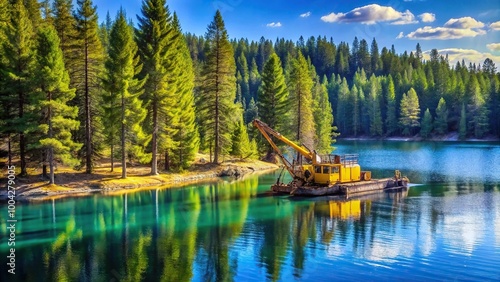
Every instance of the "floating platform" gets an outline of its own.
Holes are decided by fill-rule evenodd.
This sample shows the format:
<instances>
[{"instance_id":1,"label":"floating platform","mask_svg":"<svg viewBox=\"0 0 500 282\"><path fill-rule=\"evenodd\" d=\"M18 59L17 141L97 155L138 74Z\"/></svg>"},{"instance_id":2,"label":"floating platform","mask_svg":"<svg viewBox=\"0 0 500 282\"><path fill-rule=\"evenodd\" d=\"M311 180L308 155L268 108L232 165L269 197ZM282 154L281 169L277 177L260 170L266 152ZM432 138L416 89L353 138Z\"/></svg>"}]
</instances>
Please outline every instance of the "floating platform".
<instances>
[{"instance_id":1,"label":"floating platform","mask_svg":"<svg viewBox=\"0 0 500 282\"><path fill-rule=\"evenodd\" d=\"M303 185L297 185L298 183L293 181L288 184L281 183L272 185L271 189L274 193L283 194L288 194L298 196L316 196L339 195L343 195L348 196L356 194L370 193L377 191L382 191L392 189L407 188L408 184L408 179L404 177L400 179L390 178L351 182L347 183L338 183L331 185L320 186L318 185L312 185L307 183Z\"/></svg>"}]
</instances>

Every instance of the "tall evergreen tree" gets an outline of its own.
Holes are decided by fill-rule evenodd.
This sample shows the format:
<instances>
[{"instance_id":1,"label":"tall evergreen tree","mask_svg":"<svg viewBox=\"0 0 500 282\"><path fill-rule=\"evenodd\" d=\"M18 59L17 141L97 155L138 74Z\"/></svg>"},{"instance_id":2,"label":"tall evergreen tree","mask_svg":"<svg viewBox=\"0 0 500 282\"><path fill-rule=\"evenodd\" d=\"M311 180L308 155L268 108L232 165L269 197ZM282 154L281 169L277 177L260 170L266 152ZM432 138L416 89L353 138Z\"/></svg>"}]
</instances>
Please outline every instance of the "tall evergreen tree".
<instances>
[{"instance_id":1,"label":"tall evergreen tree","mask_svg":"<svg viewBox=\"0 0 500 282\"><path fill-rule=\"evenodd\" d=\"M469 80L467 89L468 95L470 95L469 103L467 108L467 112L469 117L469 122L468 129L473 131L475 138L481 138L488 130L488 109L485 103L485 100L481 92L481 88L476 75L472 74Z\"/></svg>"},{"instance_id":2,"label":"tall evergreen tree","mask_svg":"<svg viewBox=\"0 0 500 282\"><path fill-rule=\"evenodd\" d=\"M320 153L330 154L332 150L332 143L336 142L334 138L338 135L335 131L336 131L336 127L333 126L334 118L332 112L332 108L330 103L328 99L328 95L327 90L325 84L320 83L318 76L314 81L313 92L313 112L314 120L316 127L316 131L317 141L315 145L316 150Z\"/></svg>"},{"instance_id":3,"label":"tall evergreen tree","mask_svg":"<svg viewBox=\"0 0 500 282\"><path fill-rule=\"evenodd\" d=\"M291 68L289 85L288 88L290 92L291 111L292 119L291 123L295 133L295 139L309 148L313 150L316 138L316 128L314 122L312 103L313 102L312 91L313 82L309 72L308 63L300 51L298 57L299 58L293 60Z\"/></svg>"},{"instance_id":4,"label":"tall evergreen tree","mask_svg":"<svg viewBox=\"0 0 500 282\"><path fill-rule=\"evenodd\" d=\"M207 46L207 58L202 71L203 81L199 98L198 109L200 112L201 126L204 133L205 140L213 150L214 154L213 162L218 164L221 153L229 150L231 146L231 118L232 112L235 107L234 103L236 90L236 81L235 76L236 70L234 57L232 47L228 39L228 35L219 9L215 15L214 20L210 23L206 34Z\"/></svg>"},{"instance_id":5,"label":"tall evergreen tree","mask_svg":"<svg viewBox=\"0 0 500 282\"><path fill-rule=\"evenodd\" d=\"M467 120L465 104L462 104L461 115L460 113L459 131L459 139L462 140L466 138L467 134Z\"/></svg>"},{"instance_id":6,"label":"tall evergreen tree","mask_svg":"<svg viewBox=\"0 0 500 282\"><path fill-rule=\"evenodd\" d=\"M432 116L430 113L429 109L427 108L422 119L421 125L420 136L423 138L428 138L430 135L432 131Z\"/></svg>"},{"instance_id":7,"label":"tall evergreen tree","mask_svg":"<svg viewBox=\"0 0 500 282\"><path fill-rule=\"evenodd\" d=\"M72 83L76 88L76 95L74 103L79 107L79 114L80 128L76 139L84 144L80 153L85 160L86 173L92 173L93 167L93 156L98 155L98 146L96 138L99 132L98 110L97 97L101 89L101 76L103 69L103 51L99 36L98 18L96 9L91 0L77 0L77 10L75 14L76 22L76 39L74 42L75 49L73 50L75 58L72 64L67 67L73 70Z\"/></svg>"},{"instance_id":8,"label":"tall evergreen tree","mask_svg":"<svg viewBox=\"0 0 500 282\"><path fill-rule=\"evenodd\" d=\"M396 104L395 89L392 77L393 76L389 75L387 81L386 94L387 108L387 115L385 124L386 126L386 132L389 136L393 134L397 131L398 127L398 123L396 113Z\"/></svg>"},{"instance_id":9,"label":"tall evergreen tree","mask_svg":"<svg viewBox=\"0 0 500 282\"><path fill-rule=\"evenodd\" d=\"M349 135L350 133L349 129L351 125L350 112L349 94L349 90L347 81L344 77L338 89L338 94L336 114L337 125L339 130L341 134Z\"/></svg>"},{"instance_id":10,"label":"tall evergreen tree","mask_svg":"<svg viewBox=\"0 0 500 282\"><path fill-rule=\"evenodd\" d=\"M437 134L446 134L448 131L448 112L446 102L442 97L439 101L436 111L436 118L434 122L434 128Z\"/></svg>"},{"instance_id":11,"label":"tall evergreen tree","mask_svg":"<svg viewBox=\"0 0 500 282\"><path fill-rule=\"evenodd\" d=\"M139 80L136 78L142 67L140 63L136 44L134 40L132 27L128 25L124 11L120 10L117 15L110 34L110 48L109 57L105 63L106 71L105 86L107 91L115 95L115 99L120 99L120 111L121 131L120 135L121 145L122 178L127 178L126 154L134 154L142 158L142 148L147 144L148 140L142 130L141 123L146 116L146 110L143 108L138 96L142 94L145 80Z\"/></svg>"},{"instance_id":12,"label":"tall evergreen tree","mask_svg":"<svg viewBox=\"0 0 500 282\"><path fill-rule=\"evenodd\" d=\"M265 64L262 75L262 83L260 87L257 102L259 113L259 118L271 127L279 132L285 132L286 128L286 120L284 117L288 117L288 107L287 100L289 93L285 81L285 77L284 77L280 59L277 55L273 53ZM269 157L272 151L271 145L267 145L267 157Z\"/></svg>"},{"instance_id":13,"label":"tall evergreen tree","mask_svg":"<svg viewBox=\"0 0 500 282\"><path fill-rule=\"evenodd\" d=\"M54 22L54 26L57 32L58 36L60 40L60 47L63 53L66 67L70 73L70 80L75 74L73 68L76 58L77 43L76 42L77 37L76 28L76 20L72 13L73 5L71 0L55 0L53 3ZM76 83L72 83L73 86Z\"/></svg>"},{"instance_id":14,"label":"tall evergreen tree","mask_svg":"<svg viewBox=\"0 0 500 282\"><path fill-rule=\"evenodd\" d=\"M373 74L370 78L370 90L369 95L367 101L369 106L368 109L368 114L370 118L370 135L375 136L381 136L383 133L383 124L381 115L380 102L380 97L381 89L379 80Z\"/></svg>"},{"instance_id":15,"label":"tall evergreen tree","mask_svg":"<svg viewBox=\"0 0 500 282\"><path fill-rule=\"evenodd\" d=\"M152 154L151 171L152 176L158 174L157 164L158 146L160 142L166 146L165 150L169 150L173 145L172 137L176 133L173 128L178 119L176 103L175 86L172 77L176 67L173 60L176 50L175 42L177 39L172 27L172 18L165 0L148 0L143 2L141 10L142 16L138 16L139 23L139 27L136 32L140 54L144 63L144 67L141 76L147 79L143 100L145 101L148 109L147 128L150 129L152 138L151 147ZM159 135L165 136L165 140L160 140ZM168 120L169 124L162 124Z\"/></svg>"},{"instance_id":16,"label":"tall evergreen tree","mask_svg":"<svg viewBox=\"0 0 500 282\"><path fill-rule=\"evenodd\" d=\"M252 142L249 138L246 125L241 115L240 121L234 126L234 130L232 138L232 143L231 154L241 159L252 158L258 156L256 143L253 139Z\"/></svg>"},{"instance_id":17,"label":"tall evergreen tree","mask_svg":"<svg viewBox=\"0 0 500 282\"><path fill-rule=\"evenodd\" d=\"M6 40L2 42L3 51L4 55L2 65L2 101L7 102L16 110L15 114L9 111L6 115L11 117L3 127L3 131L9 136L16 131L19 137L20 166L21 170L20 175L27 175L27 146L29 141L27 138L26 133L33 131L36 127L36 117L34 109L34 95L30 95L33 89L33 70L35 61L34 58L34 35L32 26L22 0L17 0L11 5L9 21L6 26L5 33ZM14 105L10 104L11 101L16 101Z\"/></svg>"},{"instance_id":18,"label":"tall evergreen tree","mask_svg":"<svg viewBox=\"0 0 500 282\"><path fill-rule=\"evenodd\" d=\"M74 106L68 106L68 102L75 96L75 89L69 89L69 76L65 68L64 64L62 51L59 47L59 39L56 32L50 25L39 30L37 44L37 65L36 70L37 90L43 95L43 99L40 99L38 107L43 114L39 128L42 133L42 137L39 141L39 146L47 150L48 161L50 169L50 184L55 183L54 176L54 169L55 161L58 160L67 165L77 165L79 162L74 153L82 145L72 141L71 130L76 130L80 123L74 119L77 117L77 108Z\"/></svg>"},{"instance_id":19,"label":"tall evergreen tree","mask_svg":"<svg viewBox=\"0 0 500 282\"><path fill-rule=\"evenodd\" d=\"M420 126L419 119L420 111L418 98L415 91L412 87L408 92L404 94L401 100L400 111L401 111L400 118L400 124L403 129L403 135L409 135L413 133L412 130L414 128Z\"/></svg>"}]
</instances>

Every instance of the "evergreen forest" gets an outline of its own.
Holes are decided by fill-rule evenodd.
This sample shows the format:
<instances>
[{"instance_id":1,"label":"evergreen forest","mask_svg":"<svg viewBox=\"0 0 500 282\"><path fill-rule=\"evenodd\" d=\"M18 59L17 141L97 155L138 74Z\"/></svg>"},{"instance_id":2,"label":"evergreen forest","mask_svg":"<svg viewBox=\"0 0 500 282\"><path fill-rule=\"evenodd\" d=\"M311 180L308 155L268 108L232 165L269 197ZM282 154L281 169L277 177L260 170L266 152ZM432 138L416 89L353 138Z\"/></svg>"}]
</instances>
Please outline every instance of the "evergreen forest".
<instances>
[{"instance_id":1,"label":"evergreen forest","mask_svg":"<svg viewBox=\"0 0 500 282\"><path fill-rule=\"evenodd\" d=\"M246 39L231 39L220 11L216 12L204 35L196 35L183 31L176 13L169 10L166 0L143 0L140 15L129 15L122 9L115 15L99 20L92 0L44 0L0 0L0 137L8 152L8 163L18 165L21 175L26 175L29 167L41 167L44 175L54 184L54 165L63 164L92 173L96 162L103 157L110 157L112 171L116 163L120 165L123 179L127 176L127 163L150 164L152 176L161 171L189 169L198 152L210 154L210 162L219 163L230 155L243 159L270 156L270 147L251 123L256 117L287 137L321 153L330 153L336 137L384 138L402 136L425 139L456 134L459 139L500 138L500 76L493 61L487 58L481 65L461 61L453 65L434 48L426 61L418 42L413 52L398 53L394 46L379 48L375 38L353 38L353 42L338 42L324 36L300 38L295 42L285 38L250 40Z\"/></svg>"}]
</instances>

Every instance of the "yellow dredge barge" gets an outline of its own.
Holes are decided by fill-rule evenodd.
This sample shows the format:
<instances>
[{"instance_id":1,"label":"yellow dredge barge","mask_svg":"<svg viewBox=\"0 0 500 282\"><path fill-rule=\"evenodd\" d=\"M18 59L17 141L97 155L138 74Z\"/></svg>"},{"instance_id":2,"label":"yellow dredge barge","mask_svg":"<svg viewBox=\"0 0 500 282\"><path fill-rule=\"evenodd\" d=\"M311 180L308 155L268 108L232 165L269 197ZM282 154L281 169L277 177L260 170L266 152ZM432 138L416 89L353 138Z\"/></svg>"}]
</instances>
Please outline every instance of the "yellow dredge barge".
<instances>
[{"instance_id":1,"label":"yellow dredge barge","mask_svg":"<svg viewBox=\"0 0 500 282\"><path fill-rule=\"evenodd\" d=\"M381 179L371 179L371 171L362 171L358 162L358 155L320 155L304 146L299 146L270 127L266 124L256 118L252 123L262 134L270 144L283 163L284 166L293 178L292 182L285 184L280 182L281 174L278 178L277 183L271 186L271 190L276 193L282 193L300 196L349 195L379 191L391 189L407 189L409 180L405 177L401 177L399 170L395 171L394 177ZM284 157L279 148L270 137L271 135L280 140L291 147L307 160L308 164L291 163Z\"/></svg>"}]
</instances>

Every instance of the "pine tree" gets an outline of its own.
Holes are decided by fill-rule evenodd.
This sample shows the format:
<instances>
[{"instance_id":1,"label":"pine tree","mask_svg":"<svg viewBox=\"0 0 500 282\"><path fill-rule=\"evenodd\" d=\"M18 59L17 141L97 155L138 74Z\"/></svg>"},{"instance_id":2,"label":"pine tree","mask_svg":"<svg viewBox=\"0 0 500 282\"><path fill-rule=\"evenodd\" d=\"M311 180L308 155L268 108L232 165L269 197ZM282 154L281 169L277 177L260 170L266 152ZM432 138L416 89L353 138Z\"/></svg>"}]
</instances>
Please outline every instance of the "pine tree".
<instances>
[{"instance_id":1,"label":"pine tree","mask_svg":"<svg viewBox=\"0 0 500 282\"><path fill-rule=\"evenodd\" d=\"M387 134L390 135L394 134L397 130L398 129L398 125L396 113L396 109L395 92L393 80L391 75L389 75L387 81L387 91L386 96L387 106L386 129Z\"/></svg>"},{"instance_id":2,"label":"pine tree","mask_svg":"<svg viewBox=\"0 0 500 282\"><path fill-rule=\"evenodd\" d=\"M347 135L351 134L350 133L349 129L351 125L350 113L349 92L348 84L345 78L343 78L338 91L337 107L336 112L337 125L339 130L341 134Z\"/></svg>"},{"instance_id":3,"label":"pine tree","mask_svg":"<svg viewBox=\"0 0 500 282\"><path fill-rule=\"evenodd\" d=\"M313 82L309 72L308 63L300 51L298 57L292 61L291 66L290 79L288 88L290 92L291 111L292 119L291 123L295 133L295 140L303 144L310 149L314 148L316 137L315 135L316 129L314 121L312 106L313 99L312 95L312 91Z\"/></svg>"},{"instance_id":4,"label":"pine tree","mask_svg":"<svg viewBox=\"0 0 500 282\"><path fill-rule=\"evenodd\" d=\"M444 99L445 98L440 98L436 111L436 118L434 122L434 128L437 134L446 134L448 131L448 112L446 103Z\"/></svg>"},{"instance_id":5,"label":"pine tree","mask_svg":"<svg viewBox=\"0 0 500 282\"><path fill-rule=\"evenodd\" d=\"M228 36L220 11L217 11L213 20L209 25L206 35L207 45L207 58L202 70L203 84L200 86L201 92L198 98L199 103L197 107L200 112L201 127L204 132L205 141L211 149L213 145L214 158L213 162L218 164L220 155L231 148L231 124L230 120L235 107L234 103L236 90L236 81L235 76L236 70L234 57L232 47L228 39Z\"/></svg>"},{"instance_id":6,"label":"pine tree","mask_svg":"<svg viewBox=\"0 0 500 282\"><path fill-rule=\"evenodd\" d=\"M333 125L334 119L332 112L331 104L328 99L328 95L325 84L320 83L318 76L314 82L313 91L313 111L314 120L316 127L316 131L317 141L315 147L318 152L327 154L331 153L332 149L332 145L336 140L334 139L338 134L335 133L336 129Z\"/></svg>"},{"instance_id":7,"label":"pine tree","mask_svg":"<svg viewBox=\"0 0 500 282\"><path fill-rule=\"evenodd\" d=\"M401 100L400 111L401 111L400 118L400 124L403 129L403 134L408 135L412 134L412 129L416 127L420 126L419 119L420 109L417 94L412 87L408 92L404 94Z\"/></svg>"},{"instance_id":8,"label":"pine tree","mask_svg":"<svg viewBox=\"0 0 500 282\"><path fill-rule=\"evenodd\" d=\"M367 100L369 106L368 110L368 114L370 118L370 136L381 136L383 133L383 125L381 116L380 105L380 97L381 89L380 84L377 78L373 74L370 78L370 92Z\"/></svg>"},{"instance_id":9,"label":"pine tree","mask_svg":"<svg viewBox=\"0 0 500 282\"><path fill-rule=\"evenodd\" d=\"M360 133L361 128L360 107L360 101L359 92L357 87L355 83L351 89L349 98L350 102L349 102L352 106L352 132L355 137L356 137L358 133Z\"/></svg>"},{"instance_id":10,"label":"pine tree","mask_svg":"<svg viewBox=\"0 0 500 282\"><path fill-rule=\"evenodd\" d=\"M47 150L48 161L50 168L50 184L55 183L54 178L54 169L55 161L58 160L65 164L74 166L78 164L79 162L74 153L82 145L72 141L71 130L75 130L79 127L79 122L75 120L77 113L77 107L66 105L75 95L75 89L69 89L69 75L65 69L62 52L59 46L59 39L56 32L50 25L39 30L37 44L37 67L36 69L37 89L44 96L39 102L38 108L44 115L38 129L43 133L42 137L39 141L39 146Z\"/></svg>"},{"instance_id":11,"label":"pine tree","mask_svg":"<svg viewBox=\"0 0 500 282\"><path fill-rule=\"evenodd\" d=\"M432 131L432 117L428 108L427 108L424 114L422 121L421 129L420 132L420 136L425 139L429 137Z\"/></svg>"},{"instance_id":12,"label":"pine tree","mask_svg":"<svg viewBox=\"0 0 500 282\"><path fill-rule=\"evenodd\" d=\"M259 91L257 103L259 111L259 118L271 127L279 132L285 132L286 128L286 118L288 115L288 108L287 99L289 95L279 57L275 54L272 54L264 66L262 77L262 83L259 89ZM271 146L267 144L267 157L269 157L272 152Z\"/></svg>"},{"instance_id":13,"label":"pine tree","mask_svg":"<svg viewBox=\"0 0 500 282\"><path fill-rule=\"evenodd\" d=\"M6 40L1 43L4 55L1 63L2 69L2 75L0 79L2 83L2 104L10 109L4 115L10 118L2 128L3 133L7 134L10 141L10 135L15 132L18 133L19 139L20 166L21 170L20 175L27 175L27 146L30 141L25 134L33 131L36 127L36 114L34 110L35 98L31 93L33 89L33 82L34 54L33 29L26 10L21 0L17 0L12 5L10 11L10 16L5 29L5 36ZM15 109L15 113L10 110Z\"/></svg>"},{"instance_id":14,"label":"pine tree","mask_svg":"<svg viewBox=\"0 0 500 282\"><path fill-rule=\"evenodd\" d=\"M41 9L41 4L37 1L39 0L23 0L24 5L27 12L27 15L30 20L32 24L32 26L35 32L38 30L43 21L42 22ZM36 35L35 33L34 36Z\"/></svg>"},{"instance_id":15,"label":"pine tree","mask_svg":"<svg viewBox=\"0 0 500 282\"><path fill-rule=\"evenodd\" d=\"M136 32L139 49L144 65L141 77L146 78L147 80L143 99L146 103L149 114L147 120L147 128L150 129L152 138L151 147L152 154L151 171L152 176L158 174L157 163L158 147L159 143L164 144L163 149L166 151L172 149L174 142L172 139L175 132L174 127L178 119L176 103L176 99L174 82L172 77L176 67L173 60L176 50L175 42L177 39L172 27L172 20L168 7L165 0L150 0L143 1L141 11L143 15L138 17L139 23L139 27ZM170 124L163 124L166 120ZM160 139L160 135L165 138Z\"/></svg>"},{"instance_id":16,"label":"pine tree","mask_svg":"<svg viewBox=\"0 0 500 282\"><path fill-rule=\"evenodd\" d=\"M73 68L76 57L77 44L75 40L77 39L76 26L76 20L72 13L73 6L71 0L55 0L53 4L54 22L54 26L57 32L58 36L60 40L60 47L63 53L66 67L70 73L70 79L75 75Z\"/></svg>"},{"instance_id":17,"label":"pine tree","mask_svg":"<svg viewBox=\"0 0 500 282\"><path fill-rule=\"evenodd\" d=\"M100 132L100 129L97 110L98 95L101 91L101 76L103 69L103 49L100 41L99 34L98 19L96 9L91 0L77 0L77 4L78 8L75 14L76 22L76 38L73 43L74 49L70 48L71 52L75 55L69 55L72 59L72 63L67 67L73 71L69 74L72 79L72 83L76 88L76 96L73 103L79 107L79 113L80 129L77 135L76 139L84 144L80 153L81 156L85 158L86 173L92 173L93 169L93 157L98 155L99 148L96 138Z\"/></svg>"},{"instance_id":18,"label":"pine tree","mask_svg":"<svg viewBox=\"0 0 500 282\"><path fill-rule=\"evenodd\" d=\"M196 112L193 92L194 86L194 74L193 65L186 42L181 30L177 15L174 13L172 25L174 34L176 50L174 54L174 63L177 67L172 78L176 90L175 92L177 100L176 105L178 112L178 119L174 128L175 132L173 139L177 146L172 149L172 162L174 166L183 169L188 168L192 161L194 160L199 148L199 139L198 130L196 126L195 117Z\"/></svg>"},{"instance_id":19,"label":"pine tree","mask_svg":"<svg viewBox=\"0 0 500 282\"><path fill-rule=\"evenodd\" d=\"M469 105L468 103L467 112L469 118L470 116L468 129L473 131L475 138L481 138L488 130L488 109L483 96L480 85L477 79L476 75L471 75L468 84L467 91L470 96Z\"/></svg>"},{"instance_id":20,"label":"pine tree","mask_svg":"<svg viewBox=\"0 0 500 282\"><path fill-rule=\"evenodd\" d=\"M460 140L464 140L466 138L467 134L467 121L465 104L462 104L461 115L460 113L459 131L459 138Z\"/></svg>"},{"instance_id":21,"label":"pine tree","mask_svg":"<svg viewBox=\"0 0 500 282\"><path fill-rule=\"evenodd\" d=\"M138 80L136 77L140 71L142 66L139 62L138 49L134 39L132 28L127 22L124 11L120 10L117 15L110 34L110 49L109 56L105 64L106 70L105 87L108 92L114 94L116 99L120 99L120 111L121 131L120 135L121 145L122 178L127 178L126 153L146 158L142 154L142 148L147 144L148 140L142 130L141 122L143 121L146 115L146 111L142 106L139 96L143 91L144 80Z\"/></svg>"},{"instance_id":22,"label":"pine tree","mask_svg":"<svg viewBox=\"0 0 500 282\"><path fill-rule=\"evenodd\" d=\"M241 159L252 158L257 155L256 147L252 145L248 135L247 128L243 119L244 118L240 118L240 121L235 125L233 134L232 139L232 143L231 154L240 158Z\"/></svg>"}]
</instances>

